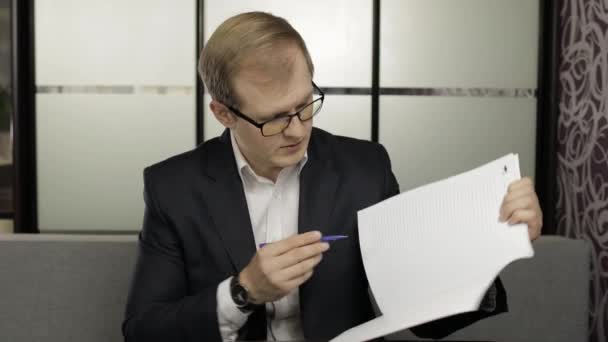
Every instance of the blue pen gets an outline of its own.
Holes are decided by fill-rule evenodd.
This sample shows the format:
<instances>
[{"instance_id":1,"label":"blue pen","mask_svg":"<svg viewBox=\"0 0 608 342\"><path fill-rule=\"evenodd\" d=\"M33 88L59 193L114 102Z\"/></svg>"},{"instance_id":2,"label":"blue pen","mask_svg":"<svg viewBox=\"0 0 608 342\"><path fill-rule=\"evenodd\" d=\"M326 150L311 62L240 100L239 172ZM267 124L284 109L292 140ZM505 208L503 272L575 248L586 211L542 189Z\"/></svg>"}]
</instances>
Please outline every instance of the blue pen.
<instances>
[{"instance_id":1,"label":"blue pen","mask_svg":"<svg viewBox=\"0 0 608 342\"><path fill-rule=\"evenodd\" d=\"M328 236L323 236L320 240L323 242L329 242L344 239L348 238L348 236L344 235L326 235ZM261 248L270 243L262 243L258 246Z\"/></svg>"}]
</instances>

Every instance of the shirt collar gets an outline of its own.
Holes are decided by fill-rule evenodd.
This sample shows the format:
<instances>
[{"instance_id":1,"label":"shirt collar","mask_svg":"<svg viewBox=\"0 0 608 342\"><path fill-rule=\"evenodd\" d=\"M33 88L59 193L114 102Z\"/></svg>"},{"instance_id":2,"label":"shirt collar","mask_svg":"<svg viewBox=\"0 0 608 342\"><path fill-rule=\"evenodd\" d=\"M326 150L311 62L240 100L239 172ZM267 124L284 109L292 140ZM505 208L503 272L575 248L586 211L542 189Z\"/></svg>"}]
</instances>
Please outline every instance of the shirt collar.
<instances>
[{"instance_id":1,"label":"shirt collar","mask_svg":"<svg viewBox=\"0 0 608 342\"><path fill-rule=\"evenodd\" d=\"M243 181L244 177L244 172L248 173L259 181L264 178L256 174L248 162L244 157L237 143L232 131L231 129L230 134L231 143L237 166L238 171L240 176ZM298 173L302 170L308 159L308 151L306 151L303 158L297 163Z\"/></svg>"}]
</instances>

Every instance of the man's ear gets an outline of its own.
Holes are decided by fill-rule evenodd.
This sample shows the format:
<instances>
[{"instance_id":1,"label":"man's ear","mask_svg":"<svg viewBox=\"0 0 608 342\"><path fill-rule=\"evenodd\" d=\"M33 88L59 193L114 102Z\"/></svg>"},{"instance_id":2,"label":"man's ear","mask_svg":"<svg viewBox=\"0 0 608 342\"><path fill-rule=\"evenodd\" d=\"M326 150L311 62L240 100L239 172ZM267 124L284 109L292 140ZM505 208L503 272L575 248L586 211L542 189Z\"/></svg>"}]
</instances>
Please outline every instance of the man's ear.
<instances>
[{"instance_id":1,"label":"man's ear","mask_svg":"<svg viewBox=\"0 0 608 342\"><path fill-rule=\"evenodd\" d=\"M216 118L224 127L229 128L233 128L236 124L236 118L234 114L223 104L215 100L212 100L209 105L209 108Z\"/></svg>"}]
</instances>

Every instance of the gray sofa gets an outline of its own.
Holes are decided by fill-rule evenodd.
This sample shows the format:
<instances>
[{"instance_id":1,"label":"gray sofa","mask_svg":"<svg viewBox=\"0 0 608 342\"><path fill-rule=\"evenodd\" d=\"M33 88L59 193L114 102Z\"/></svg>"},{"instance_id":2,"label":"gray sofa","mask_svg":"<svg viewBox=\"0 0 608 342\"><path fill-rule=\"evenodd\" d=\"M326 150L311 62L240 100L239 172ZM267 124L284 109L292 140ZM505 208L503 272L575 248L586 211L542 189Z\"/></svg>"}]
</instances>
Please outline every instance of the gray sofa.
<instances>
[{"instance_id":1,"label":"gray sofa","mask_svg":"<svg viewBox=\"0 0 608 342\"><path fill-rule=\"evenodd\" d=\"M120 329L125 303L136 255L136 236L12 235L0 235L0 341L102 342L122 340ZM508 266L501 274L508 292L510 312L479 322L452 335L447 339L511 341L586 341L589 273L589 248L584 242L555 237L542 237L535 244L536 258L518 261ZM396 339L416 339L406 331L391 336Z\"/></svg>"}]
</instances>

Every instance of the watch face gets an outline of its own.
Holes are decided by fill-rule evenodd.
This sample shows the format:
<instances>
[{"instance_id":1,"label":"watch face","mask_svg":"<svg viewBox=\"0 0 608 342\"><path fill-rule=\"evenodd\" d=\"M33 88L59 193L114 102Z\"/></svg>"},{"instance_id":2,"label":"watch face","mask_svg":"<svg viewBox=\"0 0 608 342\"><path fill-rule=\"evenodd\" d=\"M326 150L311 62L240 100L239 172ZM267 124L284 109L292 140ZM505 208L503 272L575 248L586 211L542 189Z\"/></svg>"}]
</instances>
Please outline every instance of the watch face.
<instances>
[{"instance_id":1,"label":"watch face","mask_svg":"<svg viewBox=\"0 0 608 342\"><path fill-rule=\"evenodd\" d=\"M248 302L248 294L244 287L243 288L240 284L236 284L234 287L234 297L233 295L234 300L237 305L242 306L246 305Z\"/></svg>"}]
</instances>

